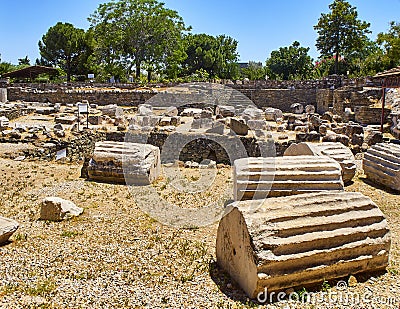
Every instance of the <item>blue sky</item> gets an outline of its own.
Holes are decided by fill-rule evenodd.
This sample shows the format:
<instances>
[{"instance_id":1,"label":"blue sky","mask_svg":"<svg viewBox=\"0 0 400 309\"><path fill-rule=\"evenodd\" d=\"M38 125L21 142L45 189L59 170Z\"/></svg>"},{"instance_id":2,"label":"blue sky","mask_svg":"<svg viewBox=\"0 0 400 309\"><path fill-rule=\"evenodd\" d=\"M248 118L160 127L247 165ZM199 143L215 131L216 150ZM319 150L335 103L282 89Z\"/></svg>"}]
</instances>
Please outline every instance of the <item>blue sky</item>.
<instances>
[{"instance_id":1,"label":"blue sky","mask_svg":"<svg viewBox=\"0 0 400 309\"><path fill-rule=\"evenodd\" d=\"M265 62L272 51L284 46L289 46L295 40L299 41L302 46L310 47L310 54L315 60L319 54L315 47L315 42L317 35L313 28L322 12L329 12L328 6L334 0L250 0L244 1L228 0L163 0L166 6L179 12L186 24L192 26L192 33L207 33L212 35L225 34L235 38L239 43L240 61L245 62L251 60ZM0 52L2 61L17 63L19 58L27 56L33 61L39 57L38 42L48 29L59 21L72 23L77 27L87 29L89 25L87 18L100 4L108 1L101 0L0 0ZM372 32L371 37L375 38L378 33L387 31L391 20L399 22L400 0L350 0L350 4L357 7L360 19L370 22Z\"/></svg>"}]
</instances>

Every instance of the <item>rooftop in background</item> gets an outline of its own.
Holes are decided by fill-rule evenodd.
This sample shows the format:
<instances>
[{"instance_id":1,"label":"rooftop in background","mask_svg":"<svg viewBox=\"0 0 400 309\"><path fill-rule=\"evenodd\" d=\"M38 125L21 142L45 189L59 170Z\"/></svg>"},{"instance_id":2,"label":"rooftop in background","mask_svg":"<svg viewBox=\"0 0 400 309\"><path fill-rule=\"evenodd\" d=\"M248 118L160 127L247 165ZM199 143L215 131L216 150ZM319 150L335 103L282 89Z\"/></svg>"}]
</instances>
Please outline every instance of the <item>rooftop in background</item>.
<instances>
[{"instance_id":1,"label":"rooftop in background","mask_svg":"<svg viewBox=\"0 0 400 309\"><path fill-rule=\"evenodd\" d=\"M2 75L3 78L7 77L12 78L35 78L42 74L46 73L47 74L55 74L57 73L57 69L51 67L41 66L30 66L25 68L6 73Z\"/></svg>"}]
</instances>

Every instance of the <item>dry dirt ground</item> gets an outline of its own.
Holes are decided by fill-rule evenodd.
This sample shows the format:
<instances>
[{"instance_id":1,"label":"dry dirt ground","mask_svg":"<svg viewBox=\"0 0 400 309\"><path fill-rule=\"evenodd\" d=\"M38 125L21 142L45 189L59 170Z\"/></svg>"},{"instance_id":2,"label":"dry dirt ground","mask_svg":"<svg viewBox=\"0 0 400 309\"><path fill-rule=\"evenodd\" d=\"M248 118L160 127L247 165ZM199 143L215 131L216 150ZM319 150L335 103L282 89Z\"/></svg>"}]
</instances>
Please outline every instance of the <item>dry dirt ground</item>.
<instances>
[{"instance_id":1,"label":"dry dirt ground","mask_svg":"<svg viewBox=\"0 0 400 309\"><path fill-rule=\"evenodd\" d=\"M0 247L0 308L258 308L399 308L400 299L399 218L398 211L399 195L368 183L360 173L346 190L359 191L372 198L386 215L392 231L391 262L387 272L366 277L356 276L358 283L345 290L339 290L335 287L338 282L325 282L316 292L320 299L311 299L310 303L284 302L262 305L252 302L229 277L215 265L215 244L217 225L179 229L161 224L143 212L136 204L134 195L127 186L99 183L86 181L80 178L80 165L43 162L18 162L0 158L1 183L0 190L0 215L15 219L20 223L20 227L7 244ZM219 166L215 176L215 183L205 192L176 194L168 178L160 179L154 186L162 198L178 205L189 205L194 208L203 206L219 198L226 189L230 190L232 184L230 167ZM57 196L71 200L85 210L83 216L62 222L51 222L39 220L40 202L46 196ZM198 181L199 175L195 169L183 169L184 176L190 181ZM331 293L332 304L327 303L327 293ZM346 295L360 295L360 300L356 297L345 299ZM297 295L305 295L303 288Z\"/></svg>"}]
</instances>

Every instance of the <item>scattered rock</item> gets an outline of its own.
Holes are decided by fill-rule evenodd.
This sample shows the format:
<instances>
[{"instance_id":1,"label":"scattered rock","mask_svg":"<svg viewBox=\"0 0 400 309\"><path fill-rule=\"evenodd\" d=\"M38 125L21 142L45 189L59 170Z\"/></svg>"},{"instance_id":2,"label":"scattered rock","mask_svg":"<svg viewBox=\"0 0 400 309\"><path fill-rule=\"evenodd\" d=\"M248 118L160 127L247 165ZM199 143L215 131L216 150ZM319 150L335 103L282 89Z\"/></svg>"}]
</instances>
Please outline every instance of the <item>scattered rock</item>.
<instances>
[{"instance_id":1,"label":"scattered rock","mask_svg":"<svg viewBox=\"0 0 400 309\"><path fill-rule=\"evenodd\" d=\"M354 287L356 286L358 282L355 276L351 275L348 280L348 286L350 287Z\"/></svg>"},{"instance_id":2,"label":"scattered rock","mask_svg":"<svg viewBox=\"0 0 400 309\"><path fill-rule=\"evenodd\" d=\"M368 130L370 131L367 131L364 139L365 143L367 143L369 147L370 146L383 142L383 135L381 132L372 130Z\"/></svg>"},{"instance_id":3,"label":"scattered rock","mask_svg":"<svg viewBox=\"0 0 400 309\"><path fill-rule=\"evenodd\" d=\"M315 112L315 106L313 105L306 105L305 110L306 114L314 114Z\"/></svg>"},{"instance_id":4,"label":"scattered rock","mask_svg":"<svg viewBox=\"0 0 400 309\"><path fill-rule=\"evenodd\" d=\"M173 106L172 106L168 108L167 109L164 114L165 116L170 117L174 117L178 116L178 112L179 114L177 107Z\"/></svg>"},{"instance_id":5,"label":"scattered rock","mask_svg":"<svg viewBox=\"0 0 400 309\"><path fill-rule=\"evenodd\" d=\"M18 228L19 226L18 222L14 221L14 220L3 217L0 216L0 244L3 244L7 242L8 240L12 235Z\"/></svg>"},{"instance_id":6,"label":"scattered rock","mask_svg":"<svg viewBox=\"0 0 400 309\"><path fill-rule=\"evenodd\" d=\"M304 106L302 104L298 103L295 103L290 106L290 111L295 114L302 114L304 110Z\"/></svg>"},{"instance_id":7,"label":"scattered rock","mask_svg":"<svg viewBox=\"0 0 400 309\"><path fill-rule=\"evenodd\" d=\"M42 201L40 215L40 219L44 220L55 221L61 221L73 217L81 215L83 212L83 208L77 207L73 202L57 197L47 197Z\"/></svg>"},{"instance_id":8,"label":"scattered rock","mask_svg":"<svg viewBox=\"0 0 400 309\"><path fill-rule=\"evenodd\" d=\"M245 123L240 121L233 118L231 118L230 124L230 128L232 132L238 135L245 136L249 133L248 132L249 128L248 127Z\"/></svg>"},{"instance_id":9,"label":"scattered rock","mask_svg":"<svg viewBox=\"0 0 400 309\"><path fill-rule=\"evenodd\" d=\"M220 115L224 117L234 117L236 112L235 111L235 107L231 106L223 105L218 105L216 109L216 115Z\"/></svg>"},{"instance_id":10,"label":"scattered rock","mask_svg":"<svg viewBox=\"0 0 400 309\"><path fill-rule=\"evenodd\" d=\"M276 108L268 107L264 109L265 119L268 121L278 121L276 120L283 117L283 114L281 110Z\"/></svg>"}]
</instances>

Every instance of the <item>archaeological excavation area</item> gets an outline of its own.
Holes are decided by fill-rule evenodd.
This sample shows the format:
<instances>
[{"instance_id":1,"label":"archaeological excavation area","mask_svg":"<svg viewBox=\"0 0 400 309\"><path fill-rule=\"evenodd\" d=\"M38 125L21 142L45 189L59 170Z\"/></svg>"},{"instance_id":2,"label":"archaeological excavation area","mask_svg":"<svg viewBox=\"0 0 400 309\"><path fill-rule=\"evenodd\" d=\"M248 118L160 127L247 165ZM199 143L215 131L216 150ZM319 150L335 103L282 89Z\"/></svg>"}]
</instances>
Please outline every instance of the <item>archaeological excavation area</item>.
<instances>
[{"instance_id":1,"label":"archaeological excavation area","mask_svg":"<svg viewBox=\"0 0 400 309\"><path fill-rule=\"evenodd\" d=\"M0 84L0 166L2 173L0 220L0 258L3 275L0 279L0 308L62 308L329 308L328 295L359 296L361 300L351 298L347 304L335 302L335 308L370 308L399 308L400 296L395 293L400 289L400 218L398 208L400 200L400 91L394 87L382 92L380 79L354 79L332 76L321 80L305 81L248 81L140 86L132 84L11 84L3 80Z\"/></svg>"}]
</instances>

